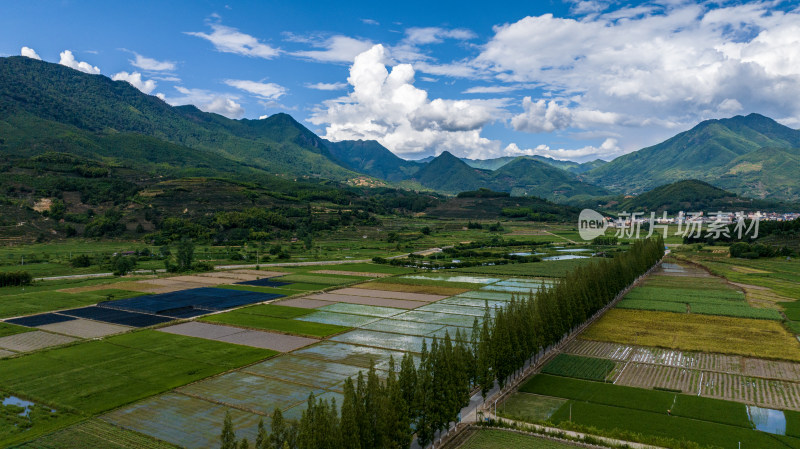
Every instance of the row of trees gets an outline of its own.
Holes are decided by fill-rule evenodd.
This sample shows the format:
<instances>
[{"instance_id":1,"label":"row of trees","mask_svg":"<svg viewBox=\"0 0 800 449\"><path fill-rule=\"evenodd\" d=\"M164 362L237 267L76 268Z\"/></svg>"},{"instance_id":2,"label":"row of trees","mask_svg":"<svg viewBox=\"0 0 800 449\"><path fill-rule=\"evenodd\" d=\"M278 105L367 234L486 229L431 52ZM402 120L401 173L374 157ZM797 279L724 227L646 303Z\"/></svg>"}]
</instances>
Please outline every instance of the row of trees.
<instances>
[{"instance_id":1,"label":"row of trees","mask_svg":"<svg viewBox=\"0 0 800 449\"><path fill-rule=\"evenodd\" d=\"M18 286L29 285L32 281L32 276L29 272L25 271L17 271L13 272L0 272L0 287L13 286Z\"/></svg>"},{"instance_id":2,"label":"row of trees","mask_svg":"<svg viewBox=\"0 0 800 449\"><path fill-rule=\"evenodd\" d=\"M484 396L497 382L502 388L510 377L524 368L526 364L610 303L620 292L651 267L663 256L664 243L660 237L634 242L628 252L575 269L551 288L512 298L507 307L490 310L487 304L483 319L475 319L470 333L457 331L453 338L447 332L443 339L433 339L429 348L423 341L418 367L407 353L397 369L392 359L386 380L379 379L373 366L365 377L360 373L355 383L349 378L345 384L343 401L339 410L336 402L310 396L307 409L298 423L291 424L288 432L279 411L273 413L272 434L267 434L262 425L256 449L381 448L407 448L414 433L423 448L433 440L436 434L460 419L459 412L469 403L470 391L478 387ZM247 447L244 442L236 442L231 425L223 433L223 449ZM273 437L277 429L285 438Z\"/></svg>"}]
</instances>

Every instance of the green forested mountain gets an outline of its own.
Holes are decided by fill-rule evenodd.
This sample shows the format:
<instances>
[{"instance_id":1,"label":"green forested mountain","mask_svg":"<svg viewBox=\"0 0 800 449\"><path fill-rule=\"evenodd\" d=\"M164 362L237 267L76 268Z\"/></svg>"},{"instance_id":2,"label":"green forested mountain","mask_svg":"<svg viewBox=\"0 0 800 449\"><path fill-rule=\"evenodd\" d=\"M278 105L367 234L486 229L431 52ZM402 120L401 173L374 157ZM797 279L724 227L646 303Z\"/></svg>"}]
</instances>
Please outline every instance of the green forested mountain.
<instances>
[{"instance_id":1,"label":"green forested mountain","mask_svg":"<svg viewBox=\"0 0 800 449\"><path fill-rule=\"evenodd\" d=\"M421 168L422 164L400 158L376 141L372 140L343 141L335 142L324 140L325 144L335 158L347 167L355 171L389 181L398 181L410 178Z\"/></svg>"},{"instance_id":2,"label":"green forested mountain","mask_svg":"<svg viewBox=\"0 0 800 449\"><path fill-rule=\"evenodd\" d=\"M623 193L639 193L657 186L685 179L699 179L730 190L741 195L753 197L792 200L800 200L800 179L797 175L797 162L800 157L800 131L791 129L759 114L751 114L727 119L704 121L688 131L679 134L659 144L622 156L584 174L586 180Z\"/></svg>"},{"instance_id":3,"label":"green forested mountain","mask_svg":"<svg viewBox=\"0 0 800 449\"><path fill-rule=\"evenodd\" d=\"M514 196L535 196L555 200L559 200L580 195L605 195L609 193L604 189L579 180L569 172L556 168L548 164L526 157L520 157L491 173L490 187L495 190L508 191Z\"/></svg>"},{"instance_id":4,"label":"green forested mountain","mask_svg":"<svg viewBox=\"0 0 800 449\"><path fill-rule=\"evenodd\" d=\"M580 181L571 173L527 157L519 157L493 171L471 167L464 161L445 151L428 163L414 175L414 179L422 185L446 193L454 193L477 189L482 187L502 192L510 192L512 196L534 196L551 200L561 200L578 195L604 195L609 194L605 189Z\"/></svg>"},{"instance_id":5,"label":"green forested mountain","mask_svg":"<svg viewBox=\"0 0 800 449\"><path fill-rule=\"evenodd\" d=\"M623 199L611 208L620 211L636 212L667 211L675 215L678 211L692 212L697 211L713 212L720 211L728 212L747 211L776 211L792 209L791 207L776 201L745 198L698 180L685 180L657 187L640 195L630 198Z\"/></svg>"},{"instance_id":6,"label":"green forested mountain","mask_svg":"<svg viewBox=\"0 0 800 449\"><path fill-rule=\"evenodd\" d=\"M185 147L180 156L182 167L238 172L240 166L247 166L270 173L281 173L298 176L320 176L333 179L347 179L355 174L337 164L321 139L286 114L277 114L264 120L231 120L216 114L202 112L193 106L172 107L156 97L145 95L126 82L112 80L104 76L87 74L59 65L22 57L0 58L0 153L15 156L31 156L49 151L65 152L87 156L114 158L122 163L152 164L141 152L109 151L109 141L126 141L125 148L143 138L151 154L173 152L177 146Z\"/></svg>"},{"instance_id":7,"label":"green forested mountain","mask_svg":"<svg viewBox=\"0 0 800 449\"><path fill-rule=\"evenodd\" d=\"M475 190L481 187L487 187L486 183L489 178L490 171L472 168L460 159L448 152L444 151L424 166L412 177L422 185L446 193L456 193L469 190Z\"/></svg>"}]
</instances>

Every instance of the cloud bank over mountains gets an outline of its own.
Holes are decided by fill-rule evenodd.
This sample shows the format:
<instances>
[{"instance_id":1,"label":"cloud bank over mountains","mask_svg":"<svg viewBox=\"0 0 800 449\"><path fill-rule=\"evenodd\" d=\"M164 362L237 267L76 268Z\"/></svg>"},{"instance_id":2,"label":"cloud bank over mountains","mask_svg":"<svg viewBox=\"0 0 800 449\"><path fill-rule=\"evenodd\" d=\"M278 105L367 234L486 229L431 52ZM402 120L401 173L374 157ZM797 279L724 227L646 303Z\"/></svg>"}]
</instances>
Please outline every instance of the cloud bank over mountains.
<instances>
[{"instance_id":1,"label":"cloud bank over mountains","mask_svg":"<svg viewBox=\"0 0 800 449\"><path fill-rule=\"evenodd\" d=\"M569 0L569 14L535 14L483 29L473 29L458 23L445 26L418 26L358 17L359 31L312 31L260 30L254 26L239 28L225 24L215 13L205 22L206 31L175 31L191 45L250 63L245 73L219 71L207 85L194 84L199 76L181 56L157 59L129 50L128 66L109 75L175 105L188 104L233 118L262 116L267 109L294 108L330 140L375 139L402 157L413 158L449 151L462 157L483 158L521 154L535 154L580 160L614 157L654 143L706 119L756 112L773 117L789 127L800 128L800 29L800 5L771 1L735 2L707 2L667 1L624 6L601 0ZM102 73L99 67L65 49L59 53L59 63L90 74ZM23 46L20 55L40 59L35 49ZM277 77L286 66L287 77Z\"/></svg>"}]
</instances>

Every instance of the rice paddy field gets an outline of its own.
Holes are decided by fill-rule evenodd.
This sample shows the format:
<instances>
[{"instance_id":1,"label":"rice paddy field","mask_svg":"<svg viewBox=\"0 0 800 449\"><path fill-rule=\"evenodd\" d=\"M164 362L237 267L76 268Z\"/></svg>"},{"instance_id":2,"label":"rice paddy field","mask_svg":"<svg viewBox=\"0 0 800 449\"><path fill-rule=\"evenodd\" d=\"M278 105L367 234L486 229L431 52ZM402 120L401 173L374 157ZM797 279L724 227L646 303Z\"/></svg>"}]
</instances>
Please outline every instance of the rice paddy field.
<instances>
[{"instance_id":1,"label":"rice paddy field","mask_svg":"<svg viewBox=\"0 0 800 449\"><path fill-rule=\"evenodd\" d=\"M374 281L359 289L347 288L330 290L324 295L308 295L320 304L316 307L300 308L282 305L297 300L293 298L267 305L258 305L201 318L202 322L231 324L242 327L254 327L265 319L282 320L285 332L298 335L304 333L299 326L349 326L352 330L336 333L319 342L257 364L247 366L119 409L103 416L108 422L188 447L204 447L216 438L217 434L207 434L201 444L197 433L189 438L158 428L149 410L160 419L168 419L172 422L186 422L188 405L205 408L221 405L252 416L246 419L239 414L241 435L253 435L258 418L269 416L277 406L285 415L299 417L309 393L340 399L343 381L374 364L381 374L387 370L393 358L396 364L407 352L415 358L424 341L430 344L434 336L441 339L446 331L453 337L457 331L467 338L475 320L482 321L487 299L477 298L478 303L460 304L459 300L476 298L439 295L406 289L373 289ZM487 291L488 282L505 282L503 278L492 278L471 283L470 294L493 294L492 306L501 307L511 298L512 293ZM429 287L430 279L406 278L401 285ZM384 306L385 299L414 303L412 309ZM518 279L510 282L540 286L542 281ZM360 297L364 303L338 302L339 298ZM464 279L449 281L446 277L435 281L445 285L450 282L461 285ZM176 417L167 417L165 413L176 413Z\"/></svg>"}]
</instances>

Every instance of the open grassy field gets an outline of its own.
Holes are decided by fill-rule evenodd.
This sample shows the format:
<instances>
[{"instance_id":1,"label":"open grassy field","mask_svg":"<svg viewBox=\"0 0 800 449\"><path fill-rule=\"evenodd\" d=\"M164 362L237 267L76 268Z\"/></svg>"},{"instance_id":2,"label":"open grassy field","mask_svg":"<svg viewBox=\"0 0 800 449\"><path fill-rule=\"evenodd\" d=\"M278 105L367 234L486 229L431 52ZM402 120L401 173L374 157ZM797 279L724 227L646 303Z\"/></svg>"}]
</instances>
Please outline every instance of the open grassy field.
<instances>
[{"instance_id":1,"label":"open grassy field","mask_svg":"<svg viewBox=\"0 0 800 449\"><path fill-rule=\"evenodd\" d=\"M744 404L668 392L626 387L596 382L543 375L538 375L524 384L519 391L571 399L549 419L555 423L569 421L571 412L572 423L598 428L623 438L658 444L652 437L691 441L708 446L737 447L738 441L742 442L743 447L800 447L800 440L789 437L781 437L753 430Z\"/></svg>"},{"instance_id":2,"label":"open grassy field","mask_svg":"<svg viewBox=\"0 0 800 449\"><path fill-rule=\"evenodd\" d=\"M702 315L618 309L612 309L583 333L580 338L600 341L675 349L743 355L764 358L800 361L800 343L776 321Z\"/></svg>"},{"instance_id":3,"label":"open grassy field","mask_svg":"<svg viewBox=\"0 0 800 449\"><path fill-rule=\"evenodd\" d=\"M208 316L200 320L207 322L225 324L261 330L268 330L303 336L314 337L324 337L349 330L351 328L337 325L303 321L277 317L253 314L245 310L234 310L234 311Z\"/></svg>"},{"instance_id":4,"label":"open grassy field","mask_svg":"<svg viewBox=\"0 0 800 449\"><path fill-rule=\"evenodd\" d=\"M273 356L277 352L230 344L145 330L108 338L101 341L90 341L0 361L0 384L9 390L32 400L61 408L74 409L87 414L94 414L222 372Z\"/></svg>"},{"instance_id":5,"label":"open grassy field","mask_svg":"<svg viewBox=\"0 0 800 449\"><path fill-rule=\"evenodd\" d=\"M574 449L576 446L535 436L507 430L482 429L472 431L468 438L458 449L505 449L509 448L522 449Z\"/></svg>"}]
</instances>

